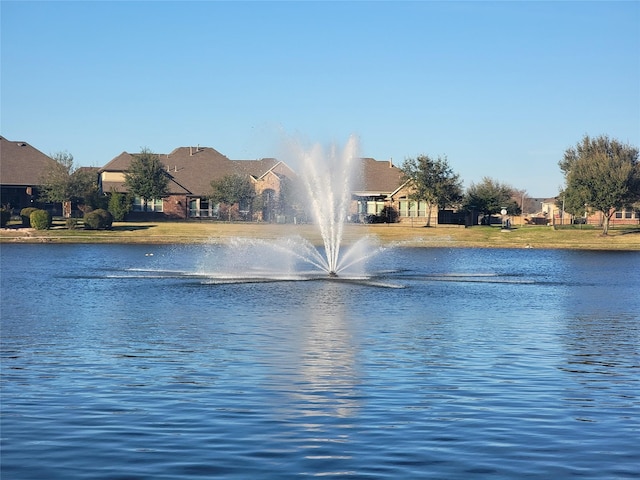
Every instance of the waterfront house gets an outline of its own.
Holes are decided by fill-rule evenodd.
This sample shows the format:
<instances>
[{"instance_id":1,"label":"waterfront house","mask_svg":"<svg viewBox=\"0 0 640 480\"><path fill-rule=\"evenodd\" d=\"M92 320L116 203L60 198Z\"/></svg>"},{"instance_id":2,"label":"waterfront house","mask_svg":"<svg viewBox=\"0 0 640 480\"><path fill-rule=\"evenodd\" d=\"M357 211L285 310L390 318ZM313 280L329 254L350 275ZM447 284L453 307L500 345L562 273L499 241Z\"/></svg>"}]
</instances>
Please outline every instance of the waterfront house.
<instances>
[{"instance_id":1,"label":"waterfront house","mask_svg":"<svg viewBox=\"0 0 640 480\"><path fill-rule=\"evenodd\" d=\"M425 202L410 200L411 188L409 184L403 181L403 174L400 168L394 165L392 160L382 161L371 158L361 158L361 168L353 183L352 190L353 205L352 210L352 220L360 222L411 223L417 225L426 225L428 212ZM437 207L431 213L431 224L435 225L437 221Z\"/></svg>"},{"instance_id":2,"label":"waterfront house","mask_svg":"<svg viewBox=\"0 0 640 480\"><path fill-rule=\"evenodd\" d=\"M568 225L574 223L586 224L598 226L602 226L604 220L604 216L603 212L595 210L587 205L585 205L584 213L574 216L562 211L561 201L556 198L549 198L541 201L541 211L538 215L538 218L543 216L545 224L554 226L563 225ZM640 209L630 206L613 212L609 222L610 229L616 226L631 225L640 225Z\"/></svg>"},{"instance_id":3,"label":"waterfront house","mask_svg":"<svg viewBox=\"0 0 640 480\"><path fill-rule=\"evenodd\" d=\"M3 207L8 208L15 214L19 213L22 208L29 207L47 207L38 202L39 187L46 172L55 165L55 160L23 141L12 141L0 136L0 203Z\"/></svg>"},{"instance_id":4,"label":"waterfront house","mask_svg":"<svg viewBox=\"0 0 640 480\"><path fill-rule=\"evenodd\" d=\"M360 167L357 171L351 187L352 191L352 197L351 220L357 222L378 221L397 221L397 206L393 205L392 195L400 187L402 179L402 171L390 161L379 161L372 158L360 158Z\"/></svg>"},{"instance_id":5,"label":"waterfront house","mask_svg":"<svg viewBox=\"0 0 640 480\"><path fill-rule=\"evenodd\" d=\"M295 174L285 163L272 158L265 158L257 160L231 160L213 148L196 146L197 147L178 147L168 154L158 154L159 159L165 168L169 179L169 193L166 197L145 201L140 198L134 198L133 211L148 216L176 219L193 219L220 218L219 207L208 200L212 192L211 182L229 175L238 175L247 176L254 185L257 195L262 196L263 206L259 211L254 213L256 219L275 220L278 199L282 193L284 180L295 178ZM99 172L99 189L106 194L113 192L126 192L125 175L135 154L124 152L108 162ZM237 205L233 213L241 218L246 218L251 206Z\"/></svg>"}]
</instances>

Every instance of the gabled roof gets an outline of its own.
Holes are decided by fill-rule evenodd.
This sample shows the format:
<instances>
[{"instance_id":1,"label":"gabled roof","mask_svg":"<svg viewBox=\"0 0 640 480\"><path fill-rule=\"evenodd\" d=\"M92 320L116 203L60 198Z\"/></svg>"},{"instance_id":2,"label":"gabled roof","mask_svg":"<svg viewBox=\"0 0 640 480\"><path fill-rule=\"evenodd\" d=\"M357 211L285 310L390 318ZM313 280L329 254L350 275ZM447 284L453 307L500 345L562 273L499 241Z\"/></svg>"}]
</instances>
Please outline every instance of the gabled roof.
<instances>
[{"instance_id":1,"label":"gabled roof","mask_svg":"<svg viewBox=\"0 0 640 480\"><path fill-rule=\"evenodd\" d=\"M23 141L10 141L3 137L0 137L0 184L7 186L35 186L40 184L48 169L56 164L55 160Z\"/></svg>"},{"instance_id":2,"label":"gabled roof","mask_svg":"<svg viewBox=\"0 0 640 480\"><path fill-rule=\"evenodd\" d=\"M249 175L255 178L259 178L262 177L272 169L279 161L271 157L258 160L240 160L232 161L234 165L234 173L241 175Z\"/></svg>"},{"instance_id":3,"label":"gabled roof","mask_svg":"<svg viewBox=\"0 0 640 480\"><path fill-rule=\"evenodd\" d=\"M361 158L361 168L360 175L356 175L353 183L352 190L356 195L365 196L372 196L389 195L395 191L401 186L402 176L401 170L390 161L379 161L372 158Z\"/></svg>"},{"instance_id":4,"label":"gabled roof","mask_svg":"<svg viewBox=\"0 0 640 480\"><path fill-rule=\"evenodd\" d=\"M249 175L256 179L260 178L283 162L270 158L255 160L231 160L214 149L209 147L178 147L168 154L158 154L159 159L164 165L170 178L169 189L170 193L203 196L211 193L211 182L230 174ZM105 172L126 172L135 154L123 152L104 166L101 170ZM103 191L109 191L113 188L121 191L125 189L122 182L103 182L102 187Z\"/></svg>"},{"instance_id":5,"label":"gabled roof","mask_svg":"<svg viewBox=\"0 0 640 480\"><path fill-rule=\"evenodd\" d=\"M109 171L122 172L126 171L132 159L132 155L126 152L122 152L122 153L115 157L103 167L99 170L104 171Z\"/></svg>"}]
</instances>

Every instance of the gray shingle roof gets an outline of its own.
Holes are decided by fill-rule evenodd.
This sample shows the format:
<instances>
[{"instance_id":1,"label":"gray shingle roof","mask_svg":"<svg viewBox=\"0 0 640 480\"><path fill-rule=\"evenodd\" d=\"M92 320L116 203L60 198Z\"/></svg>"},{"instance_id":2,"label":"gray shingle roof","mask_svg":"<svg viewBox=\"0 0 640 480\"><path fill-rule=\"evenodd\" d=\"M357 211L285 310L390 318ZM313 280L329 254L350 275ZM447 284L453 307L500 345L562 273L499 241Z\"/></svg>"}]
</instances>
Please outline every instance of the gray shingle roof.
<instances>
[{"instance_id":1,"label":"gray shingle roof","mask_svg":"<svg viewBox=\"0 0 640 480\"><path fill-rule=\"evenodd\" d=\"M0 184L8 186L35 186L40 184L44 175L48 169L55 165L55 161L40 151L23 141L10 141L3 137L0 137Z\"/></svg>"},{"instance_id":2,"label":"gray shingle roof","mask_svg":"<svg viewBox=\"0 0 640 480\"><path fill-rule=\"evenodd\" d=\"M209 147L178 147L168 154L158 154L159 159L165 166L170 177L169 190L171 194L184 194L200 196L205 196L211 192L211 182L231 174L249 175L258 178L264 175L281 162L272 158L266 158L258 160L231 160L214 149ZM101 171L126 172L135 154L123 152L104 166ZM120 191L124 190L123 182L103 182L102 189L107 192L114 188Z\"/></svg>"},{"instance_id":3,"label":"gray shingle roof","mask_svg":"<svg viewBox=\"0 0 640 480\"><path fill-rule=\"evenodd\" d=\"M385 195L391 194L401 185L402 173L400 169L393 165L391 161L379 161L372 158L361 158L361 170L354 180L352 187L353 192L363 196L380 194Z\"/></svg>"}]
</instances>

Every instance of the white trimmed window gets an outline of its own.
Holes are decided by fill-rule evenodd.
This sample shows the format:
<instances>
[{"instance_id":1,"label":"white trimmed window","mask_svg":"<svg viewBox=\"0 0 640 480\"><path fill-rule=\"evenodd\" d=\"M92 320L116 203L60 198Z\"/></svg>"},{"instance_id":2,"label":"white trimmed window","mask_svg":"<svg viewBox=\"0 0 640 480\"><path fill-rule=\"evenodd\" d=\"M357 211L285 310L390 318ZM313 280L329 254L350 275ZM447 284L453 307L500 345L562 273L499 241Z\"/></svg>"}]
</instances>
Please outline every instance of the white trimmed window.
<instances>
[{"instance_id":1,"label":"white trimmed window","mask_svg":"<svg viewBox=\"0 0 640 480\"><path fill-rule=\"evenodd\" d=\"M405 217L424 217L426 214L426 203L422 201L415 201L399 200L399 215Z\"/></svg>"},{"instance_id":2,"label":"white trimmed window","mask_svg":"<svg viewBox=\"0 0 640 480\"><path fill-rule=\"evenodd\" d=\"M146 201L140 197L135 196L133 203L133 211L140 212L163 212L163 199L151 199Z\"/></svg>"},{"instance_id":3,"label":"white trimmed window","mask_svg":"<svg viewBox=\"0 0 640 480\"><path fill-rule=\"evenodd\" d=\"M217 218L219 213L219 205L211 202L206 198L192 198L189 203L189 217L193 218L212 217Z\"/></svg>"}]
</instances>

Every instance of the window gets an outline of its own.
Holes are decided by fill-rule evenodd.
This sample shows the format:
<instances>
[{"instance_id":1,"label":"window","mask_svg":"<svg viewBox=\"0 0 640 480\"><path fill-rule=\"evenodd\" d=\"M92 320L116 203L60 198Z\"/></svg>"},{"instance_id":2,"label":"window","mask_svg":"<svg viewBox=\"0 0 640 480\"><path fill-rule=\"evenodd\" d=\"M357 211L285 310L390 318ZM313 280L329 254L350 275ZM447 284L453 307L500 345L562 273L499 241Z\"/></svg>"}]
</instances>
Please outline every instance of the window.
<instances>
[{"instance_id":1,"label":"window","mask_svg":"<svg viewBox=\"0 0 640 480\"><path fill-rule=\"evenodd\" d=\"M208 198L194 198L189 201L189 217L194 218L207 217L218 217L218 205L212 205Z\"/></svg>"},{"instance_id":2,"label":"window","mask_svg":"<svg viewBox=\"0 0 640 480\"><path fill-rule=\"evenodd\" d=\"M413 201L408 201L401 200L399 203L399 216L413 217L424 216L425 214L425 203L421 201L417 202ZM382 208L384 205L382 202Z\"/></svg>"},{"instance_id":3,"label":"window","mask_svg":"<svg viewBox=\"0 0 640 480\"><path fill-rule=\"evenodd\" d=\"M208 199L199 199L199 205L200 215L198 216L208 217L212 216L211 214L210 207L210 203Z\"/></svg>"},{"instance_id":4,"label":"window","mask_svg":"<svg viewBox=\"0 0 640 480\"><path fill-rule=\"evenodd\" d=\"M162 212L163 210L163 200L161 199L153 199L147 203L147 206L148 210L155 212Z\"/></svg>"},{"instance_id":5,"label":"window","mask_svg":"<svg viewBox=\"0 0 640 480\"><path fill-rule=\"evenodd\" d=\"M145 202L141 197L135 196L133 203L133 211L140 212L163 212L163 199L152 199Z\"/></svg>"},{"instance_id":6,"label":"window","mask_svg":"<svg viewBox=\"0 0 640 480\"><path fill-rule=\"evenodd\" d=\"M134 199L132 207L133 211L139 212L144 211L144 202L142 198L136 196Z\"/></svg>"},{"instance_id":7,"label":"window","mask_svg":"<svg viewBox=\"0 0 640 480\"><path fill-rule=\"evenodd\" d=\"M399 215L402 216L408 216L407 211L407 202L403 200L400 200L399 203Z\"/></svg>"}]
</instances>

